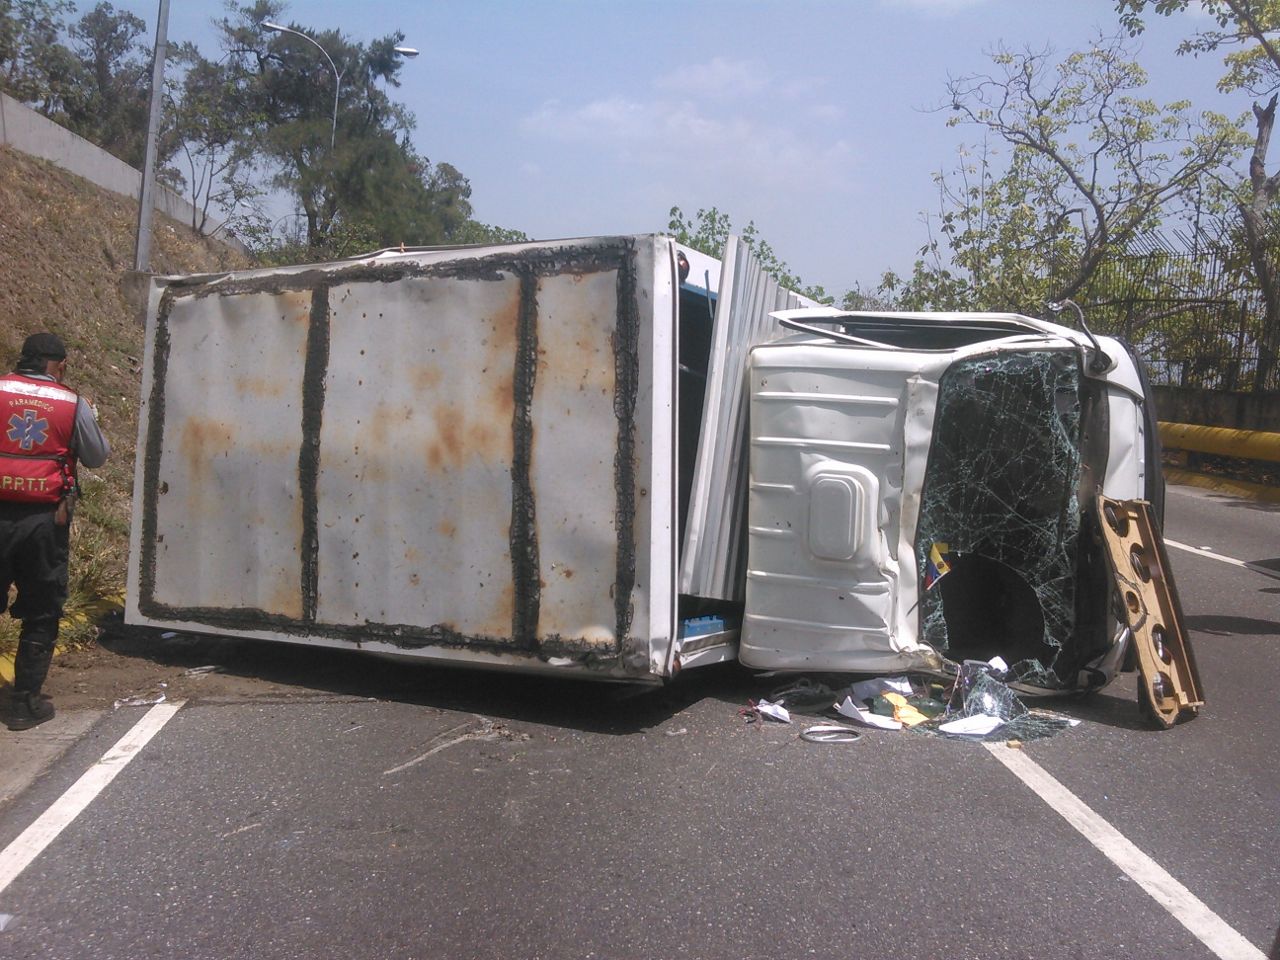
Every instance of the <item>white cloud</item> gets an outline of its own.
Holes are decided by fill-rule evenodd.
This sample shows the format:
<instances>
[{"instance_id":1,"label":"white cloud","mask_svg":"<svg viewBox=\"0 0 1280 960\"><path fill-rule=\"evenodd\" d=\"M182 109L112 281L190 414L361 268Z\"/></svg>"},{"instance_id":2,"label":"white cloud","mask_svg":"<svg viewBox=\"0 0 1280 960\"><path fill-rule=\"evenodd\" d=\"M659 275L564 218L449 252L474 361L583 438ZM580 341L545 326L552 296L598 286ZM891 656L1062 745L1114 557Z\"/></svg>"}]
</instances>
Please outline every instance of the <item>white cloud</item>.
<instances>
[{"instance_id":1,"label":"white cloud","mask_svg":"<svg viewBox=\"0 0 1280 960\"><path fill-rule=\"evenodd\" d=\"M925 13L952 14L971 9L987 4L991 0L881 0L881 6L893 9L900 9L904 8L916 10Z\"/></svg>"},{"instance_id":2,"label":"white cloud","mask_svg":"<svg viewBox=\"0 0 1280 960\"><path fill-rule=\"evenodd\" d=\"M705 97L722 98L745 94L754 94L764 89L769 82L770 76L762 65L746 61L735 61L718 56L706 63L681 67L657 79L654 86L661 90L678 93L691 98Z\"/></svg>"},{"instance_id":3,"label":"white cloud","mask_svg":"<svg viewBox=\"0 0 1280 960\"><path fill-rule=\"evenodd\" d=\"M522 121L522 128L532 136L599 149L610 162L653 168L679 168L700 179L729 178L741 186L788 190L837 190L847 188L855 151L847 141L805 132L776 120L771 112L763 120L737 112L706 113L688 99L637 100L615 95L575 106L552 100Z\"/></svg>"},{"instance_id":4,"label":"white cloud","mask_svg":"<svg viewBox=\"0 0 1280 960\"><path fill-rule=\"evenodd\" d=\"M837 105L828 103L816 103L807 107L806 112L809 117L818 122L825 123L833 123L842 120L846 115L845 109Z\"/></svg>"}]
</instances>

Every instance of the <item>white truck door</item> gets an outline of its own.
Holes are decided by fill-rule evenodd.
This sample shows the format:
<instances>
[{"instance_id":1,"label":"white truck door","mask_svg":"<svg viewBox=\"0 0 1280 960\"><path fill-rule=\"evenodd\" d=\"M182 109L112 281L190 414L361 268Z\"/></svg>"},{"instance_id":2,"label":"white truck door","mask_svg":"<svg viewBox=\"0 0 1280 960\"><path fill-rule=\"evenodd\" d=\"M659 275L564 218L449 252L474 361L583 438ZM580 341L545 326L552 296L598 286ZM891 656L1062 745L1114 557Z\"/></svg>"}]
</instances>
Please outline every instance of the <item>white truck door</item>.
<instances>
[{"instance_id":1,"label":"white truck door","mask_svg":"<svg viewBox=\"0 0 1280 960\"><path fill-rule=\"evenodd\" d=\"M782 343L756 347L750 362L751 416L749 538L746 602L740 660L755 668L872 671L903 669L929 653L916 642L908 613L916 594L917 575L910 543L915 529L903 529L904 499L918 498L929 448L929 432L939 373L948 359L905 351L863 350L817 344ZM914 522L914 501L907 517Z\"/></svg>"}]
</instances>

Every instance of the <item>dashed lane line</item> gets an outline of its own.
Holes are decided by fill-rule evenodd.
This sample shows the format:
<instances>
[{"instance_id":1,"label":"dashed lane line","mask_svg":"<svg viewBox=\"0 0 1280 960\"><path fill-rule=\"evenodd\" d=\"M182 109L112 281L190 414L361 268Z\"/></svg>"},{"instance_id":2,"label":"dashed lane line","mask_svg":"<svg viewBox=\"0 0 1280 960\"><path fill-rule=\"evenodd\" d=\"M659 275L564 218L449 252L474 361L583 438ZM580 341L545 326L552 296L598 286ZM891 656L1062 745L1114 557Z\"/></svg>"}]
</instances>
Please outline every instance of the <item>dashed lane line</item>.
<instances>
[{"instance_id":1,"label":"dashed lane line","mask_svg":"<svg viewBox=\"0 0 1280 960\"><path fill-rule=\"evenodd\" d=\"M0 894L71 823L75 820L102 791L183 706L183 701L155 705L105 754L97 761L48 809L0 853Z\"/></svg>"},{"instance_id":2,"label":"dashed lane line","mask_svg":"<svg viewBox=\"0 0 1280 960\"><path fill-rule=\"evenodd\" d=\"M988 751L1163 907L1221 960L1268 960L1264 953L1231 927L1171 875L1023 752L1010 749L1003 743L984 743Z\"/></svg>"}]
</instances>

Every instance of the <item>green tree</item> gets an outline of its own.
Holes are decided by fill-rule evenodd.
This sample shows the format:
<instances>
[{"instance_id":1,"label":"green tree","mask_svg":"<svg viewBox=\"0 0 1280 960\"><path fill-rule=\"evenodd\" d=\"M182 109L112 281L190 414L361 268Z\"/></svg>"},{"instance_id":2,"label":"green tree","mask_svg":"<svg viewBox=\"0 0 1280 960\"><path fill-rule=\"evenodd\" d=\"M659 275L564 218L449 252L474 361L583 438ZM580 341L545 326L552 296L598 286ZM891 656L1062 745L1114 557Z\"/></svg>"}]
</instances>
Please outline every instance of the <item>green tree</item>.
<instances>
[{"instance_id":1,"label":"green tree","mask_svg":"<svg viewBox=\"0 0 1280 960\"><path fill-rule=\"evenodd\" d=\"M1119 38L1103 38L1055 63L1050 52L996 50L992 57L994 72L954 78L947 85L952 125L975 125L1012 148L1011 165L1003 176L983 179L978 197L966 192L950 203L952 259L979 293L988 289L981 264L996 260L1003 274L1048 276L1047 297L1058 300L1078 295L1106 258L1157 227L1172 207L1227 161L1238 143L1236 131L1224 118L1211 114L1193 115L1186 102L1159 105L1139 95L1147 76Z\"/></svg>"},{"instance_id":2,"label":"green tree","mask_svg":"<svg viewBox=\"0 0 1280 960\"><path fill-rule=\"evenodd\" d=\"M472 219L461 225L451 238L452 243L465 244L482 244L486 245L530 242L531 238L522 231L483 223Z\"/></svg>"},{"instance_id":3,"label":"green tree","mask_svg":"<svg viewBox=\"0 0 1280 960\"><path fill-rule=\"evenodd\" d=\"M1280 358L1280 259L1276 237L1280 223L1277 207L1280 196L1280 170L1268 174L1268 155L1276 118L1277 93L1280 89L1280 0L1197 0L1196 6L1209 14L1214 25L1181 42L1179 54L1223 52L1226 71L1218 86L1223 92L1242 91L1258 99L1252 105L1253 129L1247 176L1223 185L1234 198L1243 231L1243 239L1252 272L1262 294L1264 310L1260 354L1255 384L1258 389L1266 388ZM1166 16L1188 9L1189 0L1121 0L1116 5L1123 25L1134 35L1143 31L1143 16L1147 11Z\"/></svg>"},{"instance_id":4,"label":"green tree","mask_svg":"<svg viewBox=\"0 0 1280 960\"><path fill-rule=\"evenodd\" d=\"M1052 167L1038 162L1033 151L1014 145L1007 165L1001 171L997 152L986 142L976 149L963 148L956 169L934 176L939 198L939 213L924 220L929 235L909 278L885 273L877 292L907 310L987 310L1037 313L1050 297L1052 265L1075 261L1076 243L1065 216L1055 214L1063 176Z\"/></svg>"},{"instance_id":5,"label":"green tree","mask_svg":"<svg viewBox=\"0 0 1280 960\"><path fill-rule=\"evenodd\" d=\"M88 139L132 166L141 167L144 157L149 105L151 52L143 38L147 26L142 20L127 11L116 11L109 2L101 2L70 27L70 34L79 64L74 85L64 93L65 124L72 131Z\"/></svg>"},{"instance_id":6,"label":"green tree","mask_svg":"<svg viewBox=\"0 0 1280 960\"><path fill-rule=\"evenodd\" d=\"M731 217L714 207L707 209L700 208L693 218L686 218L680 207L674 206L670 209L667 232L678 242L714 257L721 258L731 232ZM807 286L776 253L768 242L761 237L753 221L749 221L741 232L741 238L761 263L764 270L775 278L781 286L822 303L832 303L834 298L819 285Z\"/></svg>"},{"instance_id":7,"label":"green tree","mask_svg":"<svg viewBox=\"0 0 1280 960\"><path fill-rule=\"evenodd\" d=\"M0 89L12 97L35 108L46 116L55 117L61 114L64 95L76 82L78 63L74 55L60 40L66 29L65 16L75 8L69 0L0 0Z\"/></svg>"},{"instance_id":8,"label":"green tree","mask_svg":"<svg viewBox=\"0 0 1280 960\"><path fill-rule=\"evenodd\" d=\"M234 103L244 142L251 144L271 185L293 195L306 225L306 238L310 256L339 256L361 245L428 244L447 242L470 218L470 186L465 177L450 164L435 165L415 152L409 142L414 117L389 98L383 86L397 87L401 61L394 49L404 38L397 32L365 45L348 40L336 31L311 31L296 23L290 29L314 38L315 44L290 33L269 32L261 23L280 18L283 5L275 0L258 0L254 4L230 7L231 15L220 21L228 80L236 89L224 102Z\"/></svg>"},{"instance_id":9,"label":"green tree","mask_svg":"<svg viewBox=\"0 0 1280 960\"><path fill-rule=\"evenodd\" d=\"M256 175L254 143L244 137L244 129L253 127L242 93L225 61L209 61L189 41L171 49L166 76L167 100L172 116L160 151L182 167L173 174L178 184L185 187L193 204L192 228L201 233L207 233L215 211L224 230L243 239L269 237L271 222L262 208L266 190Z\"/></svg>"}]
</instances>

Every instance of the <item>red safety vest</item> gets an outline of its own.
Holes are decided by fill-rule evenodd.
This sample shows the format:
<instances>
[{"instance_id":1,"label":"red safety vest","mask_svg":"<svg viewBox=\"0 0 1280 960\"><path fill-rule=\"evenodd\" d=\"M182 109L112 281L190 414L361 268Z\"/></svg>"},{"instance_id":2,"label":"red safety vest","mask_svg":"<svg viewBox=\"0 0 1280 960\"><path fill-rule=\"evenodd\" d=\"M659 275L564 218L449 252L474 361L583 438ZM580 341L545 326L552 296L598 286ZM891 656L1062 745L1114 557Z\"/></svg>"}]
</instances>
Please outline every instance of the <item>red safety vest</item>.
<instances>
[{"instance_id":1,"label":"red safety vest","mask_svg":"<svg viewBox=\"0 0 1280 960\"><path fill-rule=\"evenodd\" d=\"M75 460L71 450L78 396L76 392L55 382L12 373L0 377L0 501L28 503L57 503L75 485Z\"/></svg>"}]
</instances>

